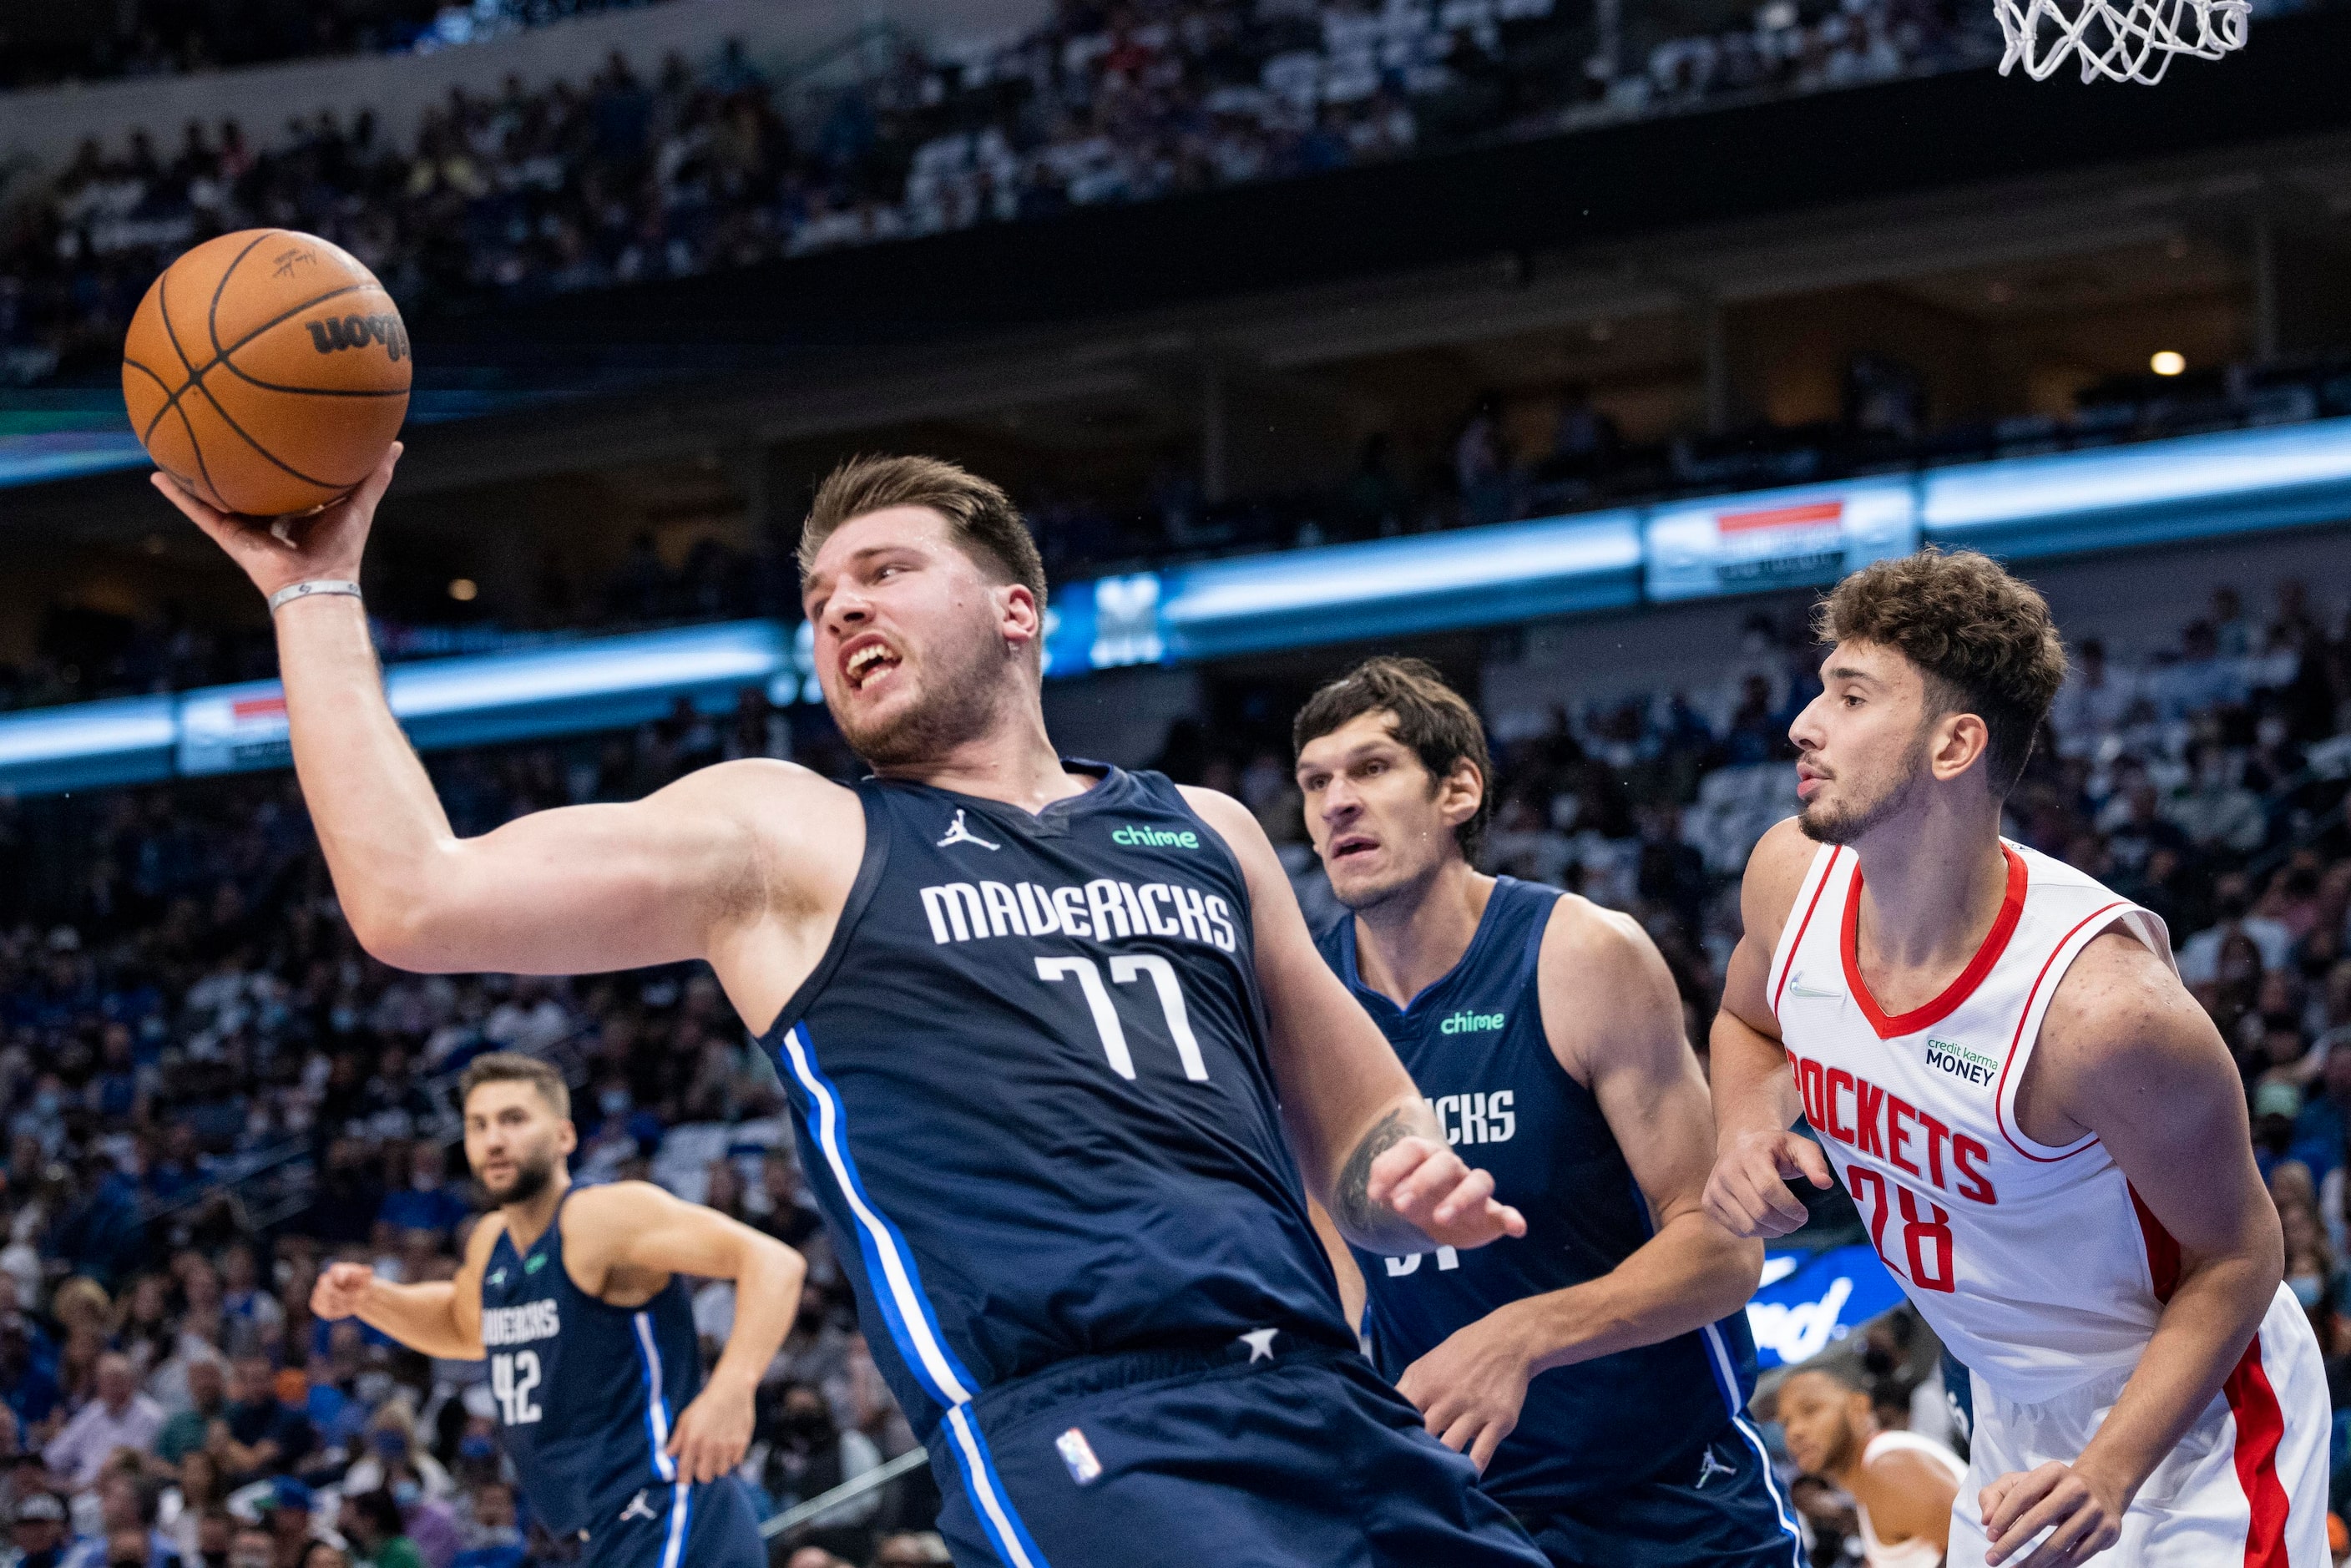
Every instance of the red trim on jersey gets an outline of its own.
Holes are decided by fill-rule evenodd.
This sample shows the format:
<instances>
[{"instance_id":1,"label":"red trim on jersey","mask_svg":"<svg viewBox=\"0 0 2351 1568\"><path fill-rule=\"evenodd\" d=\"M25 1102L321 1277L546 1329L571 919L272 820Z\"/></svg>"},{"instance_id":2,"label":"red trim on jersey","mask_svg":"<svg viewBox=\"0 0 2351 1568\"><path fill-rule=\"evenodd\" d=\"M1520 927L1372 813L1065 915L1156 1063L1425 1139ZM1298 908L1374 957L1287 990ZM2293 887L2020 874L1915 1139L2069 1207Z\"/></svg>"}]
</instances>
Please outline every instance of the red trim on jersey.
<instances>
[{"instance_id":1,"label":"red trim on jersey","mask_svg":"<svg viewBox=\"0 0 2351 1568\"><path fill-rule=\"evenodd\" d=\"M1857 959L1858 922L1864 883L1862 868L1857 858L1844 913L1840 952L1847 982L1865 1016L1882 1040L1917 1033L1941 1020L1961 1005L1993 970L2022 917L2029 874L2023 860L2003 843L2000 846L2008 864L2008 878L2001 905L1980 948L1961 973L1939 996L1909 1012L1890 1016L1882 1011L1862 977Z\"/></svg>"},{"instance_id":2,"label":"red trim on jersey","mask_svg":"<svg viewBox=\"0 0 2351 1568\"><path fill-rule=\"evenodd\" d=\"M2022 1146L2007 1124L2005 1083L2027 1020L2032 1016L2034 1000L2052 967L2071 944L2074 936L2086 926L2125 906L2126 901L2116 899L2093 912L2070 930L2053 949L2028 992L1995 1089L1995 1117L2005 1141L2022 1156L2037 1163L2055 1163L2081 1153L2096 1145L2095 1136L2074 1148L2054 1155L2036 1155Z\"/></svg>"},{"instance_id":3,"label":"red trim on jersey","mask_svg":"<svg viewBox=\"0 0 2351 1568\"><path fill-rule=\"evenodd\" d=\"M2168 1302L2176 1289L2181 1266L2180 1246L2146 1204L2134 1185L2126 1181L2126 1186L2141 1232L2154 1292L2158 1302Z\"/></svg>"},{"instance_id":4,"label":"red trim on jersey","mask_svg":"<svg viewBox=\"0 0 2351 1568\"><path fill-rule=\"evenodd\" d=\"M1796 931L1795 939L1789 946L1787 965L1773 990L1771 1008L1777 1019L1779 1012L1780 1001L1791 974L1806 929L1834 872L1836 861L1843 850L1840 846L1833 849L1828 863L1823 869L1814 892Z\"/></svg>"},{"instance_id":5,"label":"red trim on jersey","mask_svg":"<svg viewBox=\"0 0 2351 1568\"><path fill-rule=\"evenodd\" d=\"M2262 1364L2261 1334L2258 1331L2224 1385L2223 1391L2236 1425L2235 1470L2250 1506L2250 1518L2242 1563L2246 1568L2291 1568L2284 1536L2292 1508L2276 1469L2276 1456L2284 1430L2283 1414Z\"/></svg>"}]
</instances>

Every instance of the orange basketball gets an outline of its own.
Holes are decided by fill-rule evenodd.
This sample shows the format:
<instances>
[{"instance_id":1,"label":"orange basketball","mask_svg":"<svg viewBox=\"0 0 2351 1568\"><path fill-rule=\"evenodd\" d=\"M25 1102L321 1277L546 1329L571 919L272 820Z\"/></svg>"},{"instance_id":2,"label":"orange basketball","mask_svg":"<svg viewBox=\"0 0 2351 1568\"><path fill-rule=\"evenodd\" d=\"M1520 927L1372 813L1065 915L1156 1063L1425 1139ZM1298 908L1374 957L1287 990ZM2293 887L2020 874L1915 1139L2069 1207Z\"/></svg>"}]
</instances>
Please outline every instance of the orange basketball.
<instances>
[{"instance_id":1,"label":"orange basketball","mask_svg":"<svg viewBox=\"0 0 2351 1568\"><path fill-rule=\"evenodd\" d=\"M404 419L412 377L408 338L394 303L369 270L341 249L311 235L257 228L224 235L190 249L156 280L136 311L126 339L122 378L131 425L153 462L193 493L224 510L264 517L313 510L350 492L378 465Z\"/></svg>"}]
</instances>

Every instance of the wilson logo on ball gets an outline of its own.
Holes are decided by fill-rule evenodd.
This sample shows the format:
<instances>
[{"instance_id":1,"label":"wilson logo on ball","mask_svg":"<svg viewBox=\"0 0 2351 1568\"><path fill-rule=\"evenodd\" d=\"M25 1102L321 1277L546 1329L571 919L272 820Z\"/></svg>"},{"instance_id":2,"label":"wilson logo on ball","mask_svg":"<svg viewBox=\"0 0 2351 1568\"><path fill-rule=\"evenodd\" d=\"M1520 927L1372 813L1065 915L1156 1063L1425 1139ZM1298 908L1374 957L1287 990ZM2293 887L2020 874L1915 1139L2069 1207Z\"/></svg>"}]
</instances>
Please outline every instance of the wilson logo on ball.
<instances>
[{"instance_id":1,"label":"wilson logo on ball","mask_svg":"<svg viewBox=\"0 0 2351 1568\"><path fill-rule=\"evenodd\" d=\"M408 340L399 316L387 313L368 316L351 315L312 320L305 323L316 350L322 354L366 347L372 342L382 344L392 361L402 360L408 350Z\"/></svg>"}]
</instances>

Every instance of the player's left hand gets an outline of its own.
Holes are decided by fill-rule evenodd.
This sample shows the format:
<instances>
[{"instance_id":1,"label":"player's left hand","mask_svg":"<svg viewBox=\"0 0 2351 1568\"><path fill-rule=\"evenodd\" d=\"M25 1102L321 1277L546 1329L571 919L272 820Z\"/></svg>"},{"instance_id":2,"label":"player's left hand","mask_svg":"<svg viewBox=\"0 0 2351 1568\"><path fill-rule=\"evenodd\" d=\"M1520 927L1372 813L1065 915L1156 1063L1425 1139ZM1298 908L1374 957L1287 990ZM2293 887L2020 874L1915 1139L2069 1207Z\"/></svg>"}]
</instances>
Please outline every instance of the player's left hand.
<instances>
[{"instance_id":1,"label":"player's left hand","mask_svg":"<svg viewBox=\"0 0 2351 1568\"><path fill-rule=\"evenodd\" d=\"M1979 1501L1991 1549L1985 1559L1988 1565L2015 1561L2016 1568L2072 1568L2116 1542L2129 1500L2117 1486L2074 1466L2052 1461L2029 1471L2005 1473L1982 1489ZM2052 1532L2037 1550L2019 1560L2013 1556L2045 1529Z\"/></svg>"},{"instance_id":2,"label":"player's left hand","mask_svg":"<svg viewBox=\"0 0 2351 1568\"><path fill-rule=\"evenodd\" d=\"M1494 1182L1489 1173L1470 1168L1448 1145L1426 1137L1405 1136L1380 1154L1371 1165L1365 1196L1374 1204L1384 1204L1437 1245L1466 1249L1480 1247L1503 1236L1524 1237L1527 1224L1518 1210L1493 1198Z\"/></svg>"},{"instance_id":3,"label":"player's left hand","mask_svg":"<svg viewBox=\"0 0 2351 1568\"><path fill-rule=\"evenodd\" d=\"M1395 1385L1423 1414L1426 1429L1450 1448L1466 1453L1482 1474L1500 1443L1518 1425L1531 1374L1531 1356L1506 1308L1461 1328L1406 1369Z\"/></svg>"},{"instance_id":4,"label":"player's left hand","mask_svg":"<svg viewBox=\"0 0 2351 1568\"><path fill-rule=\"evenodd\" d=\"M714 1382L708 1384L678 1417L665 1452L676 1461L680 1479L705 1485L734 1471L742 1463L754 1430L754 1397L751 1390L736 1391Z\"/></svg>"}]
</instances>

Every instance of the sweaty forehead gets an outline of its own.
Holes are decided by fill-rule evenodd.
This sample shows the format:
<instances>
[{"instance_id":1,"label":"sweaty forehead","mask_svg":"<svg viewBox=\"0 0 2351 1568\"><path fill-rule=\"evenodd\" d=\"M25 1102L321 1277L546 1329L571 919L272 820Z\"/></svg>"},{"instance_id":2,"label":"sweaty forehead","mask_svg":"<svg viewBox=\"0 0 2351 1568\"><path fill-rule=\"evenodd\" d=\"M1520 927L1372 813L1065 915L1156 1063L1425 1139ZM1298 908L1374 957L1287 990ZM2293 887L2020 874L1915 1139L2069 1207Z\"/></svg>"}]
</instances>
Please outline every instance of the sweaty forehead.
<instances>
[{"instance_id":1,"label":"sweaty forehead","mask_svg":"<svg viewBox=\"0 0 2351 1568\"><path fill-rule=\"evenodd\" d=\"M1327 765L1366 751L1399 747L1402 744L1395 735L1395 715L1381 707L1359 714L1334 728L1307 741L1300 752L1300 766L1307 766L1310 761Z\"/></svg>"},{"instance_id":2,"label":"sweaty forehead","mask_svg":"<svg viewBox=\"0 0 2351 1568\"><path fill-rule=\"evenodd\" d=\"M950 526L945 516L926 506L902 505L883 508L852 518L833 530L820 547L809 575L811 580L838 575L859 559L894 549L936 549L949 542Z\"/></svg>"}]
</instances>

